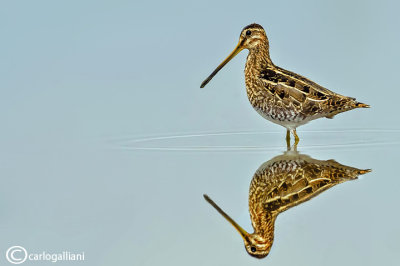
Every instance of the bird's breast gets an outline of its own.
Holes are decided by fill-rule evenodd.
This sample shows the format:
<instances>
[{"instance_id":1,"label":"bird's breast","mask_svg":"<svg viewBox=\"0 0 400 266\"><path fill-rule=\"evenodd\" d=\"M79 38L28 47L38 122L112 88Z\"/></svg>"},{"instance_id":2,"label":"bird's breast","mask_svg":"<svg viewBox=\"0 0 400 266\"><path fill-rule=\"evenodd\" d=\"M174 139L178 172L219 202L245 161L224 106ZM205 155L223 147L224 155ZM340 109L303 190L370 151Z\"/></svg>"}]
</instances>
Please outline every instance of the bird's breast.
<instances>
[{"instance_id":1,"label":"bird's breast","mask_svg":"<svg viewBox=\"0 0 400 266\"><path fill-rule=\"evenodd\" d=\"M246 85L247 95L250 102L254 109L262 116L266 119L270 121L281 125L287 128L292 129L296 128L297 126L307 122L305 121L306 117L302 114L301 110L302 109L290 102L280 98L279 96L266 88L264 84L260 81L253 80L249 79L248 81L246 78Z\"/></svg>"}]
</instances>

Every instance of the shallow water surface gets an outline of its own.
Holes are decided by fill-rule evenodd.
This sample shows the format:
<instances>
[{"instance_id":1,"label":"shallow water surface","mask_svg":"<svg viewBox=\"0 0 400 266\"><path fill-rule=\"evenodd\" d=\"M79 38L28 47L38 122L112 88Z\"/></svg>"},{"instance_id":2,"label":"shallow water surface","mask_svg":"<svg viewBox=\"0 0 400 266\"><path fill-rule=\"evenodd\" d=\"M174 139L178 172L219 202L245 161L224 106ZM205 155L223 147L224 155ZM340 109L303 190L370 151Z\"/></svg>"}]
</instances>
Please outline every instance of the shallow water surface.
<instances>
[{"instance_id":1,"label":"shallow water surface","mask_svg":"<svg viewBox=\"0 0 400 266\"><path fill-rule=\"evenodd\" d=\"M6 260L6 251L13 246L21 246L30 254L85 253L85 261L36 261L27 259L22 265L148 266L159 265L307 265L334 265L391 266L398 265L400 230L399 198L400 184L398 173L400 138L398 63L400 57L399 4L392 1L255 1L251 3L224 1L88 1L7 1L0 9L2 41L0 72L0 265L13 265ZM333 186L317 196L279 214L275 222L273 245L266 258L259 260L248 255L239 234L202 196L207 194L246 231L253 232L249 214L249 187L256 171L263 163L286 152L285 129L267 121L257 114L249 104L245 89L243 72L247 51L242 51L202 90L199 85L235 46L242 28L253 22L263 25L269 38L271 59L276 65L305 76L327 88L371 105L369 109L355 110L338 115L333 119L318 119L298 128L299 141L298 152L320 161L334 160L344 165L373 171L356 179ZM17 259L22 259L22 250L13 253ZM283 182L279 191L286 192ZM289 193L289 200L297 197Z\"/></svg>"}]
</instances>

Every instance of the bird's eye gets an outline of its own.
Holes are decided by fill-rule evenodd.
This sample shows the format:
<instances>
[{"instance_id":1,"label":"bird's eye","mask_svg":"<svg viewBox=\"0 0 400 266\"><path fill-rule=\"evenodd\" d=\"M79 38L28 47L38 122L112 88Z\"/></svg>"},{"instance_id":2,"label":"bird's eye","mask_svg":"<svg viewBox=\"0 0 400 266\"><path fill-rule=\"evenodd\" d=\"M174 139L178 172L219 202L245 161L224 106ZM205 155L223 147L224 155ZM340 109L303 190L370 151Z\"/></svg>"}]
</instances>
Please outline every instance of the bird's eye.
<instances>
[{"instance_id":1,"label":"bird's eye","mask_svg":"<svg viewBox=\"0 0 400 266\"><path fill-rule=\"evenodd\" d=\"M256 252L256 248L253 246L252 245L251 250L252 252Z\"/></svg>"},{"instance_id":2,"label":"bird's eye","mask_svg":"<svg viewBox=\"0 0 400 266\"><path fill-rule=\"evenodd\" d=\"M247 36L250 36L251 35L251 31L249 30L247 30L246 33Z\"/></svg>"}]
</instances>

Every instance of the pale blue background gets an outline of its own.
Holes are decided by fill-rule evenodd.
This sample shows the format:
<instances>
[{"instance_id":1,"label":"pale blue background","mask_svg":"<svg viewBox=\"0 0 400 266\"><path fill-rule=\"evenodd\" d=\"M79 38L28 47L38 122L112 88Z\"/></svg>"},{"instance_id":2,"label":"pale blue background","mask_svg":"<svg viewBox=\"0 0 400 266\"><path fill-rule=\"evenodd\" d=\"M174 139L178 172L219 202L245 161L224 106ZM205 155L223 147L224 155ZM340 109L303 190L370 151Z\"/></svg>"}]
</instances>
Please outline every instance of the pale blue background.
<instances>
[{"instance_id":1,"label":"pale blue background","mask_svg":"<svg viewBox=\"0 0 400 266\"><path fill-rule=\"evenodd\" d=\"M9 265L4 255L8 247L21 244L30 252L86 251L86 262L59 262L55 265L309 265L397 265L400 234L398 209L400 186L397 167L400 130L398 113L400 24L398 2L394 1L135 1L3 1L0 5L0 178L0 265ZM370 104L374 108L349 112L333 119L316 121L298 129L301 140L299 150L317 159L335 159L341 163L361 168L372 168L373 172L360 180L343 184L302 205L279 216L276 227L276 240L269 256L260 261L247 255L239 236L201 197L206 192L246 229L251 229L247 208L248 187L254 171L264 162L284 151L284 129L262 119L248 103L244 87L243 69L247 52L243 52L222 70L205 89L200 90L199 85L235 46L242 27L254 22L264 25L269 38L272 60L278 65L306 76L328 88ZM236 135L185 138L181 142L171 139L143 143L140 150L133 140L140 138L222 132L277 132L272 134ZM47 265L51 262L26 263L22 265ZM234 148L224 151L221 146Z\"/></svg>"}]
</instances>

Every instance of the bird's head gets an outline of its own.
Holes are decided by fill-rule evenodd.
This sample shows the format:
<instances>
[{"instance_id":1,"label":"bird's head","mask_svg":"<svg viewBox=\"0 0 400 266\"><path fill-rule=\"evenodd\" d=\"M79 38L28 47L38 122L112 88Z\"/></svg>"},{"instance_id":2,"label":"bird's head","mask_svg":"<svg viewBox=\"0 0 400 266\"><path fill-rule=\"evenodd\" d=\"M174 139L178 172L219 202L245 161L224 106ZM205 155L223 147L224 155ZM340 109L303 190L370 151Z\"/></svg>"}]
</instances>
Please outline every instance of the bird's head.
<instances>
[{"instance_id":1,"label":"bird's head","mask_svg":"<svg viewBox=\"0 0 400 266\"><path fill-rule=\"evenodd\" d=\"M245 27L244 27L240 34L238 46L236 48L240 47L242 51L244 49L248 49L250 50L258 47L262 45L268 44L268 39L266 35L265 31L261 25L253 23Z\"/></svg>"},{"instance_id":2,"label":"bird's head","mask_svg":"<svg viewBox=\"0 0 400 266\"><path fill-rule=\"evenodd\" d=\"M268 238L263 237L260 235L255 233L251 234L246 231L240 226L227 214L208 196L204 194L204 198L229 222L233 225L233 226L240 234L244 241L245 248L249 255L258 258L262 258L266 257L269 253L272 246L273 240L273 230Z\"/></svg>"},{"instance_id":3,"label":"bird's head","mask_svg":"<svg viewBox=\"0 0 400 266\"><path fill-rule=\"evenodd\" d=\"M268 239L266 239L257 234L248 234L245 238L242 234L242 236L247 253L252 256L260 259L266 257L269 253L272 246L272 241Z\"/></svg>"},{"instance_id":4,"label":"bird's head","mask_svg":"<svg viewBox=\"0 0 400 266\"><path fill-rule=\"evenodd\" d=\"M200 88L203 88L225 65L241 51L245 49L251 50L256 49L262 46L267 50L269 49L269 43L265 31L262 26L254 23L244 27L240 34L239 41L236 47L226 59L211 73L209 77L202 82Z\"/></svg>"}]
</instances>

